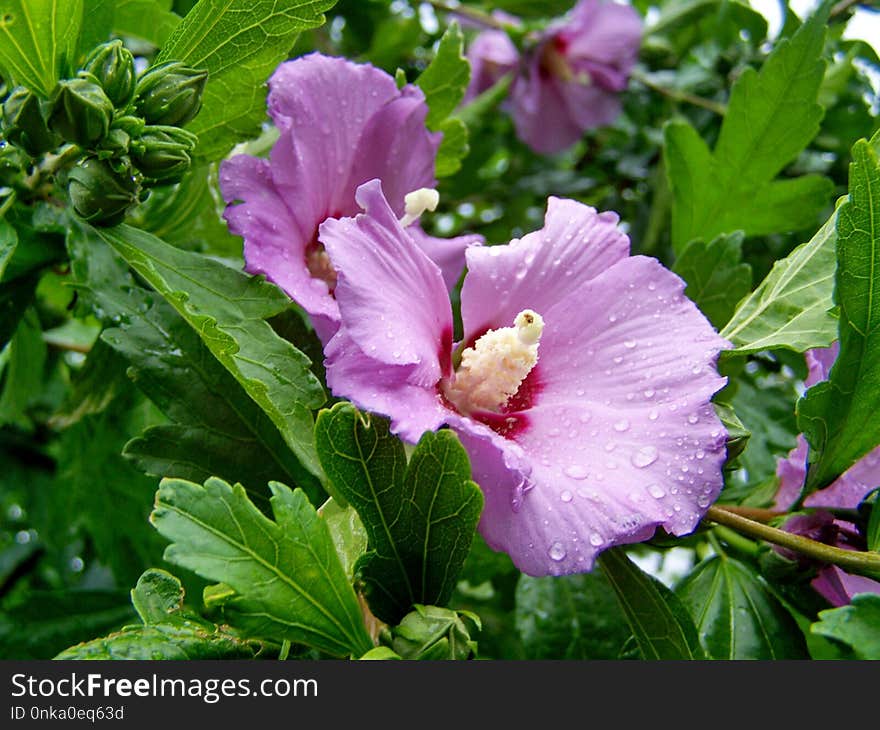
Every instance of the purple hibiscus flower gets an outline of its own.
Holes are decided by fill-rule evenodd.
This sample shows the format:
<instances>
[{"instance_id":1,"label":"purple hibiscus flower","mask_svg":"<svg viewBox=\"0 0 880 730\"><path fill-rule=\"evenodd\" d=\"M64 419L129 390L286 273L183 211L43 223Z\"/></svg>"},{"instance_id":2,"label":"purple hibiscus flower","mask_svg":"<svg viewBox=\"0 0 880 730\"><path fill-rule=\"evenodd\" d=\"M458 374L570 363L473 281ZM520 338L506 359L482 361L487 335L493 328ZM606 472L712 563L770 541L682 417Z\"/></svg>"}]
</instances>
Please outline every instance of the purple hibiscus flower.
<instances>
[{"instance_id":1,"label":"purple hibiscus flower","mask_svg":"<svg viewBox=\"0 0 880 730\"><path fill-rule=\"evenodd\" d=\"M620 94L627 86L630 73L637 59L641 41L642 21L637 11L630 6L603 0L581 0L566 17L552 24L537 38L534 46L522 58L505 32L494 30L481 33L470 46L468 56L472 66L472 78L467 97L471 98L492 85L506 73L516 73L510 91L510 107L518 137L538 153L550 154L562 151L578 141L586 130L611 123L619 115L621 107Z\"/></svg>"},{"instance_id":2,"label":"purple hibiscus flower","mask_svg":"<svg viewBox=\"0 0 880 730\"><path fill-rule=\"evenodd\" d=\"M461 293L464 339L454 344L451 304L439 268L415 246L384 197L379 181L371 181L357 190L364 215L323 222L320 235L338 276L336 295L341 315L340 328L325 349L328 385L335 395L348 398L360 407L390 417L393 432L414 443L424 432L448 425L456 431L471 458L474 476L486 495L479 530L491 547L507 552L522 571L535 576L590 571L597 553L609 546L647 540L659 525L677 536L692 531L721 489L726 435L709 399L725 382L713 366L725 342L683 292L684 282L654 259L629 255L629 239L617 228L617 217L571 200L549 198L544 228L505 245L467 249L467 272Z\"/></svg>"},{"instance_id":3,"label":"purple hibiscus flower","mask_svg":"<svg viewBox=\"0 0 880 730\"><path fill-rule=\"evenodd\" d=\"M220 165L220 188L227 205L224 215L231 232L244 238L245 269L252 274L265 274L308 312L319 336L326 342L336 329L340 313L333 295L337 277L318 238L318 227L326 218L356 214L355 192L358 185L373 178L381 178L393 210L400 216L407 212L406 194L435 185L434 163L441 136L425 129L427 108L422 91L411 84L399 90L391 76L372 66L314 53L280 65L269 79L268 111L280 134L267 159L238 154ZM482 240L478 235L441 240L427 235L415 224L410 227L411 238L440 264L449 287L456 283L464 265L463 249Z\"/></svg>"},{"instance_id":4,"label":"purple hibiscus flower","mask_svg":"<svg viewBox=\"0 0 880 730\"><path fill-rule=\"evenodd\" d=\"M874 489L880 486L880 446L860 459L830 485L809 495L804 501L804 506L818 509L810 515L796 515L783 522L782 528L792 533L805 535L822 542L846 549L865 550L864 538L859 535L855 525L845 520L835 519L827 509L854 509ZM849 574L837 566L825 565L820 568L811 585L834 606L847 605L855 594L865 592L880 594L880 583L865 577ZM804 486L809 446L803 435L798 435L797 444L787 457L778 462L777 469L779 484L775 505L777 509L787 509L795 503ZM835 342L831 347L814 349L806 353L808 376L804 384L809 387L827 379L839 352L839 343Z\"/></svg>"}]
</instances>

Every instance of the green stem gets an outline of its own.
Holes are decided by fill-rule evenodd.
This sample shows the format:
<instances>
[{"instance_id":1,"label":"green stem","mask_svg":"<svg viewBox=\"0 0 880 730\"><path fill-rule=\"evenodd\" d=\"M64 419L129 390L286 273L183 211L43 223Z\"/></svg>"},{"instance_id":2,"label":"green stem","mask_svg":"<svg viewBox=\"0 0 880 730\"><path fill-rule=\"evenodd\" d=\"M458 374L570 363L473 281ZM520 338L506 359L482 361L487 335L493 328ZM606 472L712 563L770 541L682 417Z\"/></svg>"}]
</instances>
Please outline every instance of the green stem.
<instances>
[{"instance_id":1,"label":"green stem","mask_svg":"<svg viewBox=\"0 0 880 730\"><path fill-rule=\"evenodd\" d=\"M664 86L654 81L649 77L639 71L635 70L631 74L631 78L651 89L669 98L679 102L683 102L709 110L723 117L726 112L726 105L682 91Z\"/></svg>"},{"instance_id":2,"label":"green stem","mask_svg":"<svg viewBox=\"0 0 880 730\"><path fill-rule=\"evenodd\" d=\"M461 4L453 6L442 0L425 0L426 3L438 11L454 14L488 28L506 31L510 28L509 24L505 23L482 11Z\"/></svg>"},{"instance_id":3,"label":"green stem","mask_svg":"<svg viewBox=\"0 0 880 730\"><path fill-rule=\"evenodd\" d=\"M835 18L845 13L851 8L856 5L864 3L867 4L864 0L841 0L832 7L830 13L829 18Z\"/></svg>"},{"instance_id":4,"label":"green stem","mask_svg":"<svg viewBox=\"0 0 880 730\"><path fill-rule=\"evenodd\" d=\"M880 553L852 551L831 546L757 522L715 505L707 510L705 517L709 520L730 528L741 534L785 547L817 560L839 566L849 572L875 579L880 579Z\"/></svg>"},{"instance_id":5,"label":"green stem","mask_svg":"<svg viewBox=\"0 0 880 730\"><path fill-rule=\"evenodd\" d=\"M719 539L739 553L745 555L756 557L760 551L760 549L757 543L722 525L716 525L709 534L711 538Z\"/></svg>"}]
</instances>

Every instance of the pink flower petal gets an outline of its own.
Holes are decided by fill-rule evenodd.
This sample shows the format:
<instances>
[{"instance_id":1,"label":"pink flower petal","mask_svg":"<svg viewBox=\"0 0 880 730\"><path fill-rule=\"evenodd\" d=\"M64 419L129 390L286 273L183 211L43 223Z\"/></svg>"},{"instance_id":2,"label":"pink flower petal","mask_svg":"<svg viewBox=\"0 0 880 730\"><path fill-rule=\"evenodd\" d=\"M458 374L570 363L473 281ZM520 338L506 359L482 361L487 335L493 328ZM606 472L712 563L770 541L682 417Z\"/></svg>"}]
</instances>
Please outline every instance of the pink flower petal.
<instances>
[{"instance_id":1,"label":"pink flower petal","mask_svg":"<svg viewBox=\"0 0 880 730\"><path fill-rule=\"evenodd\" d=\"M448 293L439 268L415 246L411 237L401 226L385 198L379 181L375 180L360 186L356 197L366 212L353 218L329 219L320 226L320 237L339 276L335 293L347 332L360 349L376 361L391 365L413 365L409 382L429 387L436 385L444 371L441 361L447 357L451 347L452 316Z\"/></svg>"},{"instance_id":2,"label":"pink flower petal","mask_svg":"<svg viewBox=\"0 0 880 730\"><path fill-rule=\"evenodd\" d=\"M516 315L526 307L543 314L558 302L577 295L583 284L629 254L629 239L617 228L618 216L614 213L601 213L576 201L550 197L548 201L544 227L506 245L470 248L466 253L468 272L461 292L462 310L466 341L490 328L511 326Z\"/></svg>"},{"instance_id":3,"label":"pink flower petal","mask_svg":"<svg viewBox=\"0 0 880 730\"><path fill-rule=\"evenodd\" d=\"M465 235L446 239L432 236L424 232L418 224L411 224L406 230L418 247L436 264L440 267L447 290L452 291L458 283L465 266L465 251L471 247L482 245L485 241L483 236L475 234Z\"/></svg>"}]
</instances>

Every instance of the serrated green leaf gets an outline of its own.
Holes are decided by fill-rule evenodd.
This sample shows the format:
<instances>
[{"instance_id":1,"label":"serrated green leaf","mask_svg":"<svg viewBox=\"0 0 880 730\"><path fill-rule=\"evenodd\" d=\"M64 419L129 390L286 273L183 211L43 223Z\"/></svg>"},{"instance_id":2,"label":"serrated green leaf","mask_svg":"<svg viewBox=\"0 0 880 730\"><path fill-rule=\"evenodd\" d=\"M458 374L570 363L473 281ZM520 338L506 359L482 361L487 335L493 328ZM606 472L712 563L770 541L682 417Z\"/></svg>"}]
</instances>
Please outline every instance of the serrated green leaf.
<instances>
[{"instance_id":1,"label":"serrated green leaf","mask_svg":"<svg viewBox=\"0 0 880 730\"><path fill-rule=\"evenodd\" d=\"M868 660L880 660L880 596L868 593L854 595L850 605L819 612L819 621L810 625L811 632L839 641L851 648L857 659Z\"/></svg>"},{"instance_id":2,"label":"serrated green leaf","mask_svg":"<svg viewBox=\"0 0 880 730\"><path fill-rule=\"evenodd\" d=\"M828 199L832 189L831 182L817 175L806 175L797 179L776 181L775 177L795 158L818 132L823 111L816 101L824 72L822 55L827 10L819 10L792 38L779 41L759 72L748 67L735 82L716 146L713 153L688 123L679 121L668 123L665 132L665 156L669 180L673 192L672 237L674 248L679 252L693 239L711 240L719 234L742 230L747 236L801 229L811 224Z\"/></svg>"},{"instance_id":3,"label":"serrated green leaf","mask_svg":"<svg viewBox=\"0 0 880 730\"><path fill-rule=\"evenodd\" d=\"M429 108L426 123L429 129L442 132L443 136L435 165L435 174L439 177L451 175L461 168L461 159L468 154L468 130L463 122L450 116L464 97L470 78L470 65L463 53L464 39L458 23L452 22L441 38L435 57L416 82L425 94L426 102Z\"/></svg>"},{"instance_id":4,"label":"serrated green leaf","mask_svg":"<svg viewBox=\"0 0 880 730\"><path fill-rule=\"evenodd\" d=\"M291 302L280 290L260 277L251 277L202 255L177 249L144 231L122 225L111 229L100 229L95 232L114 248L149 284L155 288L198 333L208 348L271 419L303 466L297 481L302 484L310 477L315 486L319 486L322 473L315 450L312 409L319 408L325 400L324 390L309 369L310 361L289 342L279 337L265 320L287 308Z\"/></svg>"},{"instance_id":5,"label":"serrated green leaf","mask_svg":"<svg viewBox=\"0 0 880 730\"><path fill-rule=\"evenodd\" d=\"M266 483L274 480L301 484L313 502L325 497L309 477L270 419L246 393L235 379L211 353L195 331L164 301L158 300L147 307L129 312L119 327L105 330L101 339L130 363L127 375L173 423L152 427L126 445L124 455L135 460L143 471L159 476L177 477L200 482L212 476L241 482L255 498L266 499Z\"/></svg>"},{"instance_id":6,"label":"serrated green leaf","mask_svg":"<svg viewBox=\"0 0 880 730\"><path fill-rule=\"evenodd\" d=\"M840 308L839 330L840 352L827 380L812 387L798 404L798 424L810 444L806 494L827 486L859 459L880 443L880 421L876 417L880 402L880 164L874 151L867 141L861 139L853 148L848 198L837 211L837 268L835 298Z\"/></svg>"},{"instance_id":7,"label":"serrated green leaf","mask_svg":"<svg viewBox=\"0 0 880 730\"><path fill-rule=\"evenodd\" d=\"M117 633L70 647L53 658L57 660L210 660L253 659L262 648L258 643L241 639L218 628L206 628L200 623L182 621L174 623L127 627Z\"/></svg>"},{"instance_id":8,"label":"serrated green leaf","mask_svg":"<svg viewBox=\"0 0 880 730\"><path fill-rule=\"evenodd\" d=\"M165 0L115 0L114 28L118 33L142 39L160 48L164 46L181 21L181 17L171 10L172 3Z\"/></svg>"},{"instance_id":9,"label":"serrated green leaf","mask_svg":"<svg viewBox=\"0 0 880 730\"><path fill-rule=\"evenodd\" d=\"M701 642L709 658L723 660L809 659L806 643L797 624L790 614L774 596L760 576L745 564L727 557L712 556L698 565L674 590L695 619Z\"/></svg>"},{"instance_id":10,"label":"serrated green leaf","mask_svg":"<svg viewBox=\"0 0 880 730\"><path fill-rule=\"evenodd\" d=\"M142 574L131 594L132 603L140 618L144 624L157 624L167 620L169 615L179 611L182 607L184 595L184 590L180 580L171 574L161 569L149 569Z\"/></svg>"},{"instance_id":11,"label":"serrated green leaf","mask_svg":"<svg viewBox=\"0 0 880 730\"><path fill-rule=\"evenodd\" d=\"M730 405L723 403L713 403L713 406L727 434L726 445L728 463L740 455L747 446L752 433L744 425L737 415L734 409Z\"/></svg>"},{"instance_id":12,"label":"serrated green leaf","mask_svg":"<svg viewBox=\"0 0 880 730\"><path fill-rule=\"evenodd\" d=\"M0 613L0 656L8 660L49 659L70 645L122 626L134 619L135 615L127 595L124 591L90 590L68 591L30 591L24 600L17 601L14 605L5 605Z\"/></svg>"},{"instance_id":13,"label":"serrated green leaf","mask_svg":"<svg viewBox=\"0 0 880 730\"><path fill-rule=\"evenodd\" d=\"M4 220L0 220L0 281L2 281L7 267L14 254L18 244L18 235L15 228L8 222Z\"/></svg>"},{"instance_id":14,"label":"serrated green leaf","mask_svg":"<svg viewBox=\"0 0 880 730\"><path fill-rule=\"evenodd\" d=\"M612 548L601 553L598 561L605 576L608 580L629 623L643 657L650 660L697 660L705 658L693 620L676 595L658 580L644 572L629 559L622 548Z\"/></svg>"},{"instance_id":15,"label":"serrated green leaf","mask_svg":"<svg viewBox=\"0 0 880 730\"><path fill-rule=\"evenodd\" d=\"M731 317L738 302L751 291L751 266L742 262L742 245L744 237L741 231L720 236L708 243L699 240L691 242L676 259L673 271L681 276L687 283L685 294L695 303L716 328L721 328Z\"/></svg>"},{"instance_id":16,"label":"serrated green leaf","mask_svg":"<svg viewBox=\"0 0 880 730\"><path fill-rule=\"evenodd\" d=\"M203 486L182 480L166 479L161 482L151 520L162 535L172 541L165 554L167 561L187 568L210 580L224 582L239 594L234 606L242 627L252 636L303 643L338 656L363 654L373 646L365 628L357 599L340 563L325 523L321 520L301 490L292 491L279 483L271 484L274 522L261 513L247 498L243 488L212 477Z\"/></svg>"},{"instance_id":17,"label":"serrated green leaf","mask_svg":"<svg viewBox=\"0 0 880 730\"><path fill-rule=\"evenodd\" d=\"M837 337L837 318L832 314L835 267L835 250L837 213L835 213L809 241L797 247L785 258L775 262L770 272L756 289L738 305L731 319L721 331L721 335L730 341L735 347L724 356L742 355L774 348L785 348L800 352L830 345Z\"/></svg>"},{"instance_id":18,"label":"serrated green leaf","mask_svg":"<svg viewBox=\"0 0 880 730\"><path fill-rule=\"evenodd\" d=\"M568 576L538 578L522 575L519 579L516 590L516 624L528 659L581 660L618 659L622 647L632 634L630 627L620 608L608 581L600 571Z\"/></svg>"},{"instance_id":19,"label":"serrated green leaf","mask_svg":"<svg viewBox=\"0 0 880 730\"><path fill-rule=\"evenodd\" d=\"M224 157L236 142L257 135L260 124L265 117L265 81L278 64L285 59L299 33L324 24L323 12L332 8L337 0L290 0L282 4L274 0L227 0L221 4L210 0L200 0L175 29L161 50L157 61L180 60L192 67L209 70L201 112L187 127L200 138L196 153L200 160L211 161Z\"/></svg>"},{"instance_id":20,"label":"serrated green leaf","mask_svg":"<svg viewBox=\"0 0 880 730\"><path fill-rule=\"evenodd\" d=\"M466 453L454 434L447 430L425 433L416 447L408 465L403 444L390 434L388 420L359 412L349 403L338 403L331 409L320 412L316 425L316 438L322 464L335 491L357 510L369 537L370 551L358 561L356 571L365 584L365 593L373 613L386 623L396 624L416 603L443 606L449 599L469 550L482 507L482 493L470 477L470 464Z\"/></svg>"},{"instance_id":21,"label":"serrated green leaf","mask_svg":"<svg viewBox=\"0 0 880 730\"><path fill-rule=\"evenodd\" d=\"M11 74L16 83L26 86L47 98L57 81L73 68L83 13L83 0L0 0L0 65Z\"/></svg>"}]
</instances>

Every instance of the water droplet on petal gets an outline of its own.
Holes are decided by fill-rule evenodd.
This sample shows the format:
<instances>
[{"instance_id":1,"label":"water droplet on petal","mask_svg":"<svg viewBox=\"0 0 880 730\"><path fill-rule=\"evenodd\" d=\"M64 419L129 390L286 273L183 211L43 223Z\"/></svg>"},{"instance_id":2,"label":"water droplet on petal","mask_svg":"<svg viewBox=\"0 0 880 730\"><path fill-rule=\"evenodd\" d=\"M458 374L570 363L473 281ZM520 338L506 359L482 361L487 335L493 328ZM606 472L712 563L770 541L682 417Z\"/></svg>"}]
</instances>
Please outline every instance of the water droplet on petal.
<instances>
[{"instance_id":1,"label":"water droplet on petal","mask_svg":"<svg viewBox=\"0 0 880 730\"><path fill-rule=\"evenodd\" d=\"M548 550L548 554L551 559L558 562L564 559L566 555L566 551L563 545L558 541L552 544Z\"/></svg>"},{"instance_id":2,"label":"water droplet on petal","mask_svg":"<svg viewBox=\"0 0 880 730\"><path fill-rule=\"evenodd\" d=\"M567 503L572 501L573 497L572 492L566 490L561 493L560 498L563 502Z\"/></svg>"},{"instance_id":3,"label":"water droplet on petal","mask_svg":"<svg viewBox=\"0 0 880 730\"><path fill-rule=\"evenodd\" d=\"M631 460L632 464L638 468L644 468L649 466L658 460L658 450L652 446L642 446L632 455Z\"/></svg>"},{"instance_id":4,"label":"water droplet on petal","mask_svg":"<svg viewBox=\"0 0 880 730\"><path fill-rule=\"evenodd\" d=\"M696 414L690 414L687 419L688 423L693 424L691 425L696 424L699 420L699 416Z\"/></svg>"},{"instance_id":5,"label":"water droplet on petal","mask_svg":"<svg viewBox=\"0 0 880 730\"><path fill-rule=\"evenodd\" d=\"M657 484L653 484L648 487L648 491L651 496L657 499L663 498L666 494L665 490Z\"/></svg>"},{"instance_id":6,"label":"water droplet on petal","mask_svg":"<svg viewBox=\"0 0 880 730\"><path fill-rule=\"evenodd\" d=\"M636 347L637 346L637 342L633 339L629 339L623 342L624 346L628 349L632 349Z\"/></svg>"},{"instance_id":7,"label":"water droplet on petal","mask_svg":"<svg viewBox=\"0 0 880 730\"><path fill-rule=\"evenodd\" d=\"M624 432L628 430L630 426L630 424L628 420L624 418L616 422L613 426L615 431L620 432Z\"/></svg>"},{"instance_id":8,"label":"water droplet on petal","mask_svg":"<svg viewBox=\"0 0 880 730\"><path fill-rule=\"evenodd\" d=\"M599 533L593 532L590 537L590 541L591 545L598 547L598 546L602 545L604 541L602 537Z\"/></svg>"},{"instance_id":9,"label":"water droplet on petal","mask_svg":"<svg viewBox=\"0 0 880 730\"><path fill-rule=\"evenodd\" d=\"M564 470L565 475L573 479L582 480L587 478L588 474L588 470L582 466L578 465L573 465L568 467Z\"/></svg>"}]
</instances>

